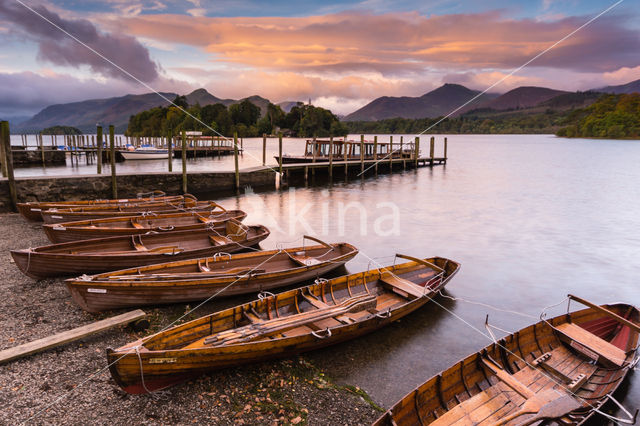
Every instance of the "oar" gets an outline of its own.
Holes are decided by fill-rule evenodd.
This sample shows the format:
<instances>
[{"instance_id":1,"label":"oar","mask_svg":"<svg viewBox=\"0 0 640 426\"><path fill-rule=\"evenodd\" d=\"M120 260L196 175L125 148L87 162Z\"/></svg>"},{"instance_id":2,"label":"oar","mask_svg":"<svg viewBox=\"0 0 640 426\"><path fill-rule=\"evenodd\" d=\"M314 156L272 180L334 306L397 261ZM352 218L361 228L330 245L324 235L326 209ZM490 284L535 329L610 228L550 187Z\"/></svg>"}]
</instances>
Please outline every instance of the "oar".
<instances>
[{"instance_id":1,"label":"oar","mask_svg":"<svg viewBox=\"0 0 640 426\"><path fill-rule=\"evenodd\" d=\"M568 394L563 395L551 389L535 395L527 400L520 408L517 412L503 418L498 422L491 426L501 426L516 418L526 414L537 414L518 426L529 425L537 421L544 419L549 419L560 418L581 407L581 405L578 401Z\"/></svg>"}]
</instances>

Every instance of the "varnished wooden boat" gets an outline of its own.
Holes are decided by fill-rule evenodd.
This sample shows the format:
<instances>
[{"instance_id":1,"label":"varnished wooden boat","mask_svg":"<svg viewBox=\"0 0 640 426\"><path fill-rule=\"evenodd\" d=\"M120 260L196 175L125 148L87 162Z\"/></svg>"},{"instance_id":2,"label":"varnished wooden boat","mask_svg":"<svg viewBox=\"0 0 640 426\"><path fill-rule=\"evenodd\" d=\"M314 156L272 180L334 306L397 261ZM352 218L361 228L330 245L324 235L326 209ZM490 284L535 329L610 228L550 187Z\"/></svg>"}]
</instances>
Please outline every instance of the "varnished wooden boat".
<instances>
[{"instance_id":1,"label":"varnished wooden boat","mask_svg":"<svg viewBox=\"0 0 640 426\"><path fill-rule=\"evenodd\" d=\"M19 213L26 219L32 221L43 221L41 212L52 208L61 209L75 207L97 206L110 205L115 206L123 204L158 201L179 201L184 199L183 195L171 196L167 196L163 191L153 191L150 196L124 199L106 199L84 200L45 202L33 202L17 203ZM192 195L186 196L195 199Z\"/></svg>"},{"instance_id":2,"label":"varnished wooden boat","mask_svg":"<svg viewBox=\"0 0 640 426\"><path fill-rule=\"evenodd\" d=\"M239 251L246 247L253 246L264 240L270 233L264 226L247 226L233 220L217 223L212 227L202 230L194 230L103 238L56 244L21 250L12 250L11 254L16 264L24 274L37 279L58 276L97 273L165 262L169 260L181 260L207 256L220 252L230 253Z\"/></svg>"},{"instance_id":3,"label":"varnished wooden boat","mask_svg":"<svg viewBox=\"0 0 640 426\"><path fill-rule=\"evenodd\" d=\"M581 425L608 401L634 364L640 330L639 310L630 305L622 304L599 306L571 295L572 299L590 307L536 323L504 338L469 356L426 382L408 394L375 422L374 426L393 425L523 425L538 422L546 415L545 425Z\"/></svg>"},{"instance_id":4,"label":"varnished wooden boat","mask_svg":"<svg viewBox=\"0 0 640 426\"><path fill-rule=\"evenodd\" d=\"M313 285L269 296L188 322L134 342L115 350L107 349L107 358L113 378L126 392L143 393L168 387L198 373L242 364L283 357L345 341L375 330L401 318L424 305L444 286L459 269L459 263L438 257L427 259L415 259L410 262L327 280L319 280Z\"/></svg>"},{"instance_id":5,"label":"varnished wooden boat","mask_svg":"<svg viewBox=\"0 0 640 426\"><path fill-rule=\"evenodd\" d=\"M211 201L197 201L190 199L184 199L186 200L137 203L132 203L115 206L98 206L78 207L63 209L51 209L41 212L44 223L59 223L75 221L130 216L142 216L178 212L205 212L216 208L217 204Z\"/></svg>"},{"instance_id":6,"label":"varnished wooden boat","mask_svg":"<svg viewBox=\"0 0 640 426\"><path fill-rule=\"evenodd\" d=\"M88 276L86 275L65 281L75 302L86 311L93 312L124 307L172 303L179 303L204 300L213 295L221 297L257 292L298 283L322 275L343 265L357 255L358 251L354 246L345 243L327 244L322 241L320 245L268 251L219 256L173 262Z\"/></svg>"},{"instance_id":7,"label":"varnished wooden boat","mask_svg":"<svg viewBox=\"0 0 640 426\"><path fill-rule=\"evenodd\" d=\"M241 210L227 210L214 203L214 209L204 212L192 212L170 213L140 216L129 216L87 220L43 225L43 230L51 242L57 243L115 236L142 234L149 232L166 232L196 229L204 229L213 223L233 219L240 221L246 219L246 213Z\"/></svg>"}]
</instances>

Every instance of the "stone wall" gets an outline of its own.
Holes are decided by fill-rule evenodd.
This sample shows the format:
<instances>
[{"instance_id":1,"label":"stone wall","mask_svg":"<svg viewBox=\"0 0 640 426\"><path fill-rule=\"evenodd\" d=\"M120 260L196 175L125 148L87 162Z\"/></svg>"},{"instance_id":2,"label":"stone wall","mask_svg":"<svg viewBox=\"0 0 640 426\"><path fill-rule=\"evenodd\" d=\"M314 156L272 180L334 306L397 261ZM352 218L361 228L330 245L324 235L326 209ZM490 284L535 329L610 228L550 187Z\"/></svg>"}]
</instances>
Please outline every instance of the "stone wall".
<instances>
[{"instance_id":1,"label":"stone wall","mask_svg":"<svg viewBox=\"0 0 640 426\"><path fill-rule=\"evenodd\" d=\"M35 201L80 200L112 198L111 177L108 173L103 175L34 177L28 177L16 178L16 188L19 202ZM138 193L156 190L161 190L168 194L180 194L182 190L182 176L180 172L170 173L124 174L117 176L118 198L125 198L135 197ZM233 172L190 172L187 178L188 192L197 195L201 193L211 194L218 192L227 192L235 190L235 176ZM275 174L269 169L242 171L240 177L240 187L250 186L257 188L275 188ZM7 179L3 177L0 181L0 211L5 212L11 210L10 192Z\"/></svg>"}]
</instances>

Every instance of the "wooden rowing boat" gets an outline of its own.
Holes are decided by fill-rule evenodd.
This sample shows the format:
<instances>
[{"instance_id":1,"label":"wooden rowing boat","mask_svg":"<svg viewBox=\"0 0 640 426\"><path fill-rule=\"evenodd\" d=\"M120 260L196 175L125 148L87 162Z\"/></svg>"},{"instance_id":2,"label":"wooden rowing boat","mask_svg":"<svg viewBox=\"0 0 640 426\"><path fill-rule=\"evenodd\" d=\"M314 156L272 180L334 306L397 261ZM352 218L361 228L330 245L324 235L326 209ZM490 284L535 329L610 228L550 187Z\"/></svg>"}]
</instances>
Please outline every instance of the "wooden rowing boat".
<instances>
[{"instance_id":1,"label":"wooden rowing boat","mask_svg":"<svg viewBox=\"0 0 640 426\"><path fill-rule=\"evenodd\" d=\"M165 262L169 259L180 260L209 256L219 252L236 252L259 243L269 235L269 231L263 226L246 226L234 220L228 220L203 230L194 230L104 238L48 245L35 248L11 251L14 261L21 271L30 277L38 279L57 276L97 273Z\"/></svg>"},{"instance_id":2,"label":"wooden rowing boat","mask_svg":"<svg viewBox=\"0 0 640 426\"><path fill-rule=\"evenodd\" d=\"M42 228L51 242L57 243L115 236L141 234L149 232L166 232L196 229L204 229L213 223L233 219L240 221L246 219L246 213L241 210L227 210L216 204L213 209L205 212L186 212L139 216L112 217L108 218L50 224L44 224Z\"/></svg>"},{"instance_id":3,"label":"wooden rowing boat","mask_svg":"<svg viewBox=\"0 0 640 426\"><path fill-rule=\"evenodd\" d=\"M26 219L30 221L43 221L42 211L54 208L61 209L75 207L98 206L110 205L115 206L122 204L126 204L156 201L181 201L186 197L181 195L173 196L167 196L163 191L153 191L149 197L142 197L122 199L106 199L84 200L45 202L33 202L17 203L18 212ZM196 198L188 194L187 197Z\"/></svg>"},{"instance_id":4,"label":"wooden rowing boat","mask_svg":"<svg viewBox=\"0 0 640 426\"><path fill-rule=\"evenodd\" d=\"M107 349L107 359L113 378L126 392L143 393L167 387L203 372L242 364L283 357L349 340L377 329L401 318L426 304L451 278L459 270L459 263L438 257L427 259L415 259L410 262L327 280L318 279L313 285L265 297L194 320L131 343L115 350Z\"/></svg>"},{"instance_id":5,"label":"wooden rowing boat","mask_svg":"<svg viewBox=\"0 0 640 426\"><path fill-rule=\"evenodd\" d=\"M599 306L571 295L569 297L590 307L536 323L504 338L455 364L410 392L374 423L375 426L400 425L524 425L546 419L545 425L581 425L606 403L633 366L638 342L640 318L638 310L631 305L619 304Z\"/></svg>"},{"instance_id":6,"label":"wooden rowing boat","mask_svg":"<svg viewBox=\"0 0 640 426\"><path fill-rule=\"evenodd\" d=\"M91 312L134 306L180 303L203 300L213 295L228 296L258 292L294 284L322 275L343 265L357 255L358 251L354 246L344 243L328 244L323 243L313 246L211 257L173 262L88 276L83 276L65 281L75 302L85 310Z\"/></svg>"},{"instance_id":7,"label":"wooden rowing boat","mask_svg":"<svg viewBox=\"0 0 640 426\"><path fill-rule=\"evenodd\" d=\"M204 212L209 211L217 207L217 203L210 201L197 201L190 199L175 201L160 201L140 203L133 203L114 206L98 206L78 207L63 209L51 209L41 212L44 223L59 223L86 220L130 216L141 216L181 212Z\"/></svg>"}]
</instances>

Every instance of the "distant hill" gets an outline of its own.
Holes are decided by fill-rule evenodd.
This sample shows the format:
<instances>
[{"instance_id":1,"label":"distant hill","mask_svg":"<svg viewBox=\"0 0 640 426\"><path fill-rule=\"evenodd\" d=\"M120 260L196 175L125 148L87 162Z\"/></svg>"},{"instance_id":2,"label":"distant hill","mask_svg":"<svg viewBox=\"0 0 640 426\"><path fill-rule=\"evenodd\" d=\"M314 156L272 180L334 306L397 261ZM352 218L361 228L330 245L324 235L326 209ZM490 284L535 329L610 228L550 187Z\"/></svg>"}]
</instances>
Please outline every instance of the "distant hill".
<instances>
[{"instance_id":1,"label":"distant hill","mask_svg":"<svg viewBox=\"0 0 640 426\"><path fill-rule=\"evenodd\" d=\"M72 126L78 128L84 133L94 133L98 122L103 125L113 124L117 133L123 133L127 128L130 116L158 106L166 106L170 103L154 93L139 95L132 95L103 99L95 99L65 104L52 105L45 108L36 115L17 125L11 125L12 132L39 132L44 128L55 126ZM269 100L256 95L238 100L230 99L221 99L211 94L205 89L198 89L186 95L187 100L190 105L200 104L202 106L218 103L228 106L248 99L261 109L261 115L265 114ZM161 95L172 101L178 94L170 92L165 92Z\"/></svg>"},{"instance_id":2,"label":"distant hill","mask_svg":"<svg viewBox=\"0 0 640 426\"><path fill-rule=\"evenodd\" d=\"M300 101L284 101L277 104L277 105L281 107L282 110L286 113L290 112L293 107L299 104L304 103Z\"/></svg>"},{"instance_id":3,"label":"distant hill","mask_svg":"<svg viewBox=\"0 0 640 426\"><path fill-rule=\"evenodd\" d=\"M346 116L344 121L372 121L398 117L405 118L414 118L437 117L446 115L478 94L479 92L457 84L446 84L419 97L382 97L378 98L356 111ZM470 105L476 105L497 96L491 94L484 94Z\"/></svg>"},{"instance_id":4,"label":"distant hill","mask_svg":"<svg viewBox=\"0 0 640 426\"><path fill-rule=\"evenodd\" d=\"M640 79L622 85L612 86L608 86L598 89L594 89L594 91L606 93L619 94L628 94L636 92L640 94Z\"/></svg>"},{"instance_id":5,"label":"distant hill","mask_svg":"<svg viewBox=\"0 0 640 426\"><path fill-rule=\"evenodd\" d=\"M529 108L560 95L565 94L570 92L540 87L524 86L509 91L491 100L482 103L478 105L478 109L491 109L499 111Z\"/></svg>"},{"instance_id":6,"label":"distant hill","mask_svg":"<svg viewBox=\"0 0 640 426\"><path fill-rule=\"evenodd\" d=\"M38 132L44 128L60 125L76 127L85 133L94 133L98 122L103 125L113 124L118 132L122 132L126 129L130 115L158 106L165 106L170 104L154 93L139 95L132 95L103 99L95 99L65 104L52 105L45 108L30 119L20 124L17 130L24 132ZM178 95L165 92L163 96L172 100Z\"/></svg>"}]
</instances>

